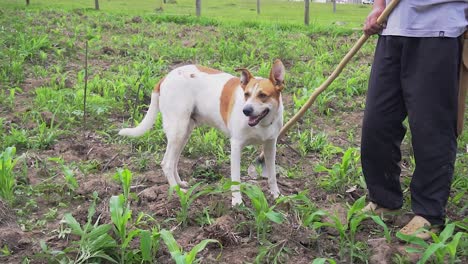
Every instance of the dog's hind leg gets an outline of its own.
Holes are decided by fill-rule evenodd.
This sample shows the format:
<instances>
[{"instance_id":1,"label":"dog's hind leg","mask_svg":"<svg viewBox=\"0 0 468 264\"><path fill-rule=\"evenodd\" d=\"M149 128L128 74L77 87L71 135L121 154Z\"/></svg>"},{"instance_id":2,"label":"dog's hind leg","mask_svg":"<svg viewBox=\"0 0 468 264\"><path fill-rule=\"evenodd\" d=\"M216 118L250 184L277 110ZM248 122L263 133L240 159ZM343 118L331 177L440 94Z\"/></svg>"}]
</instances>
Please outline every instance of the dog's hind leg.
<instances>
[{"instance_id":1,"label":"dog's hind leg","mask_svg":"<svg viewBox=\"0 0 468 264\"><path fill-rule=\"evenodd\" d=\"M180 178L178 171L178 166L180 157L182 153L184 147L187 143L194 128L196 124L195 123L193 120L190 120L188 128L184 138L182 146L183 146L180 150L177 156L176 166L175 173L175 178L178 185L184 188L188 188L188 184L186 181L182 181Z\"/></svg>"},{"instance_id":2,"label":"dog's hind leg","mask_svg":"<svg viewBox=\"0 0 468 264\"><path fill-rule=\"evenodd\" d=\"M163 115L163 125L167 139L167 145L165 154L161 165L163 169L165 175L168 181L170 186L174 186L178 184L183 184L178 175L177 168L177 163L182 152L184 146L190 134L192 125L190 117L176 116L172 115L168 116Z\"/></svg>"}]
</instances>

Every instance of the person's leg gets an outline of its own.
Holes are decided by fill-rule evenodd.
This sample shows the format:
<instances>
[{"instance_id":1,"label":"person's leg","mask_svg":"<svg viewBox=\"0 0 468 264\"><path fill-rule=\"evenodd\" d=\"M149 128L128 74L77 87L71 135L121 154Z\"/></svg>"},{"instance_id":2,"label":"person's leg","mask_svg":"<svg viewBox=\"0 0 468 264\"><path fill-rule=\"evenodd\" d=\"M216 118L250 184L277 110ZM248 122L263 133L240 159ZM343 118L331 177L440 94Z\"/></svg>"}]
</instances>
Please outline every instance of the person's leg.
<instances>
[{"instance_id":1,"label":"person's leg","mask_svg":"<svg viewBox=\"0 0 468 264\"><path fill-rule=\"evenodd\" d=\"M453 38L406 38L402 56L402 87L408 114L416 165L410 186L412 207L414 213L425 218L433 225L444 224L445 208L449 195L454 166L457 145L456 138L456 127L459 65L461 53L460 40Z\"/></svg>"},{"instance_id":2,"label":"person's leg","mask_svg":"<svg viewBox=\"0 0 468 264\"><path fill-rule=\"evenodd\" d=\"M383 207L390 209L397 209L401 207L403 202L402 192L399 179L401 170L400 165L401 158L400 145L406 131L402 123L406 116L406 111L402 95L400 78L401 66L401 37L380 36L377 45L370 77L362 129L361 148L361 156L363 172L371 201Z\"/></svg>"}]
</instances>

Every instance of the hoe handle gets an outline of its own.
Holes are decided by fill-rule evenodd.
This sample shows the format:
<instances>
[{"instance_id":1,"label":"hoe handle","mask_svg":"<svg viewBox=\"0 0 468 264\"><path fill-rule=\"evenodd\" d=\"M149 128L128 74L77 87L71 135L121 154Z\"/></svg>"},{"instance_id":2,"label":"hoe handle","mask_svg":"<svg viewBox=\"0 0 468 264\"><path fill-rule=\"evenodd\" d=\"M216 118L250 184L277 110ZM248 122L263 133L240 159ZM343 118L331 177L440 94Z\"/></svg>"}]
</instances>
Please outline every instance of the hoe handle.
<instances>
[{"instance_id":1,"label":"hoe handle","mask_svg":"<svg viewBox=\"0 0 468 264\"><path fill-rule=\"evenodd\" d=\"M369 37L369 35L363 34L360 38L344 57L339 64L327 79L313 92L308 100L301 108L282 128L279 134L278 138L283 137L287 130L302 117L305 113L311 106L318 96L321 93L337 78L344 68L352 58L360 49L362 47ZM389 4L378 18L377 23L381 24L386 21L387 18L393 9L399 2L399 0L393 0Z\"/></svg>"},{"instance_id":2,"label":"hoe handle","mask_svg":"<svg viewBox=\"0 0 468 264\"><path fill-rule=\"evenodd\" d=\"M318 96L321 93L337 78L347 64L352 58L360 49L362 47L369 37L369 35L363 34L355 44L348 52L344 57L339 64L327 79L313 92L308 100L301 108L282 128L278 136L278 139L282 138L288 129L300 119L311 106ZM399 2L399 0L392 0L386 7L382 13L377 19L377 23L381 24L386 21L388 16ZM258 158L259 161L263 162L263 151Z\"/></svg>"}]
</instances>

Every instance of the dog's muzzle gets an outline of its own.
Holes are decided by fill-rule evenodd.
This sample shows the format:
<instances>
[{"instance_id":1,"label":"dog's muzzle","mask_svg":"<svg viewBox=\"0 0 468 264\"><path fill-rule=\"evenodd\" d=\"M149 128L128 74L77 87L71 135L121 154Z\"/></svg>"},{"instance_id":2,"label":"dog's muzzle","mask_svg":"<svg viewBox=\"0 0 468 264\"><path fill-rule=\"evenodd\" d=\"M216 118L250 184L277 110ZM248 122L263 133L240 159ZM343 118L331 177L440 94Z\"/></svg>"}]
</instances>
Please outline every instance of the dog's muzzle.
<instances>
[{"instance_id":1,"label":"dog's muzzle","mask_svg":"<svg viewBox=\"0 0 468 264\"><path fill-rule=\"evenodd\" d=\"M252 115L252 113L251 112L249 116L248 115L249 119L248 124L252 127L257 125L265 116L267 116L270 110L268 108L266 109L258 115Z\"/></svg>"}]
</instances>

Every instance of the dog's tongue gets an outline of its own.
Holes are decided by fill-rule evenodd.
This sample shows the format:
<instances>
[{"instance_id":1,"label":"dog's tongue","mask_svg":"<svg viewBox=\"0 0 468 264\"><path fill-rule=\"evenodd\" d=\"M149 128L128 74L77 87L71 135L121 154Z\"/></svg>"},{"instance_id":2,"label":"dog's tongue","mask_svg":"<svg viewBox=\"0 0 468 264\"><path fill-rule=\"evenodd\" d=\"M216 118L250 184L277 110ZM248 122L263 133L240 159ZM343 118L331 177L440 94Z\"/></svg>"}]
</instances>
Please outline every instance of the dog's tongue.
<instances>
[{"instance_id":1,"label":"dog's tongue","mask_svg":"<svg viewBox=\"0 0 468 264\"><path fill-rule=\"evenodd\" d=\"M258 124L260 120L259 116L249 116L249 120L248 122L249 126L254 126Z\"/></svg>"}]
</instances>

